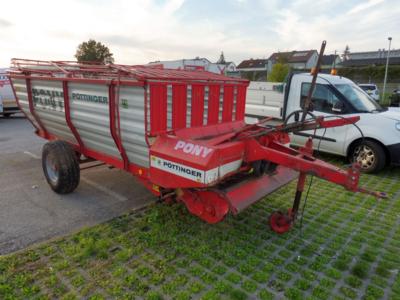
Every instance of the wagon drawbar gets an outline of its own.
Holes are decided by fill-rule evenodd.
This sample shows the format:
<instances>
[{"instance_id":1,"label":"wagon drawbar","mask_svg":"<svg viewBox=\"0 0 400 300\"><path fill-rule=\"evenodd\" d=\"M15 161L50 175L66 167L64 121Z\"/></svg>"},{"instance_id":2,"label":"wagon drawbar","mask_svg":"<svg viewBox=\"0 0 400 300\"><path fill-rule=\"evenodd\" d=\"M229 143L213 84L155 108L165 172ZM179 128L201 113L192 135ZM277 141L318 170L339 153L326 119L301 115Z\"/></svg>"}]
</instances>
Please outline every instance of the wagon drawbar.
<instances>
[{"instance_id":1,"label":"wagon drawbar","mask_svg":"<svg viewBox=\"0 0 400 300\"><path fill-rule=\"evenodd\" d=\"M228 212L236 214L255 202L298 177L298 183L293 207L286 213L279 212L272 215L270 221L271 228L279 234L290 229L296 217L307 173L343 186L350 191L366 191L358 187L359 169L356 164L344 171L312 156L312 138L301 148L296 150L289 147L289 132L347 125L357 122L357 117L334 119L314 118L287 124L271 125L268 118L250 126L244 120L246 93L249 81L206 72L162 69L146 66L85 64L74 62L13 59L9 76L19 106L36 130L36 134L50 141L44 146L42 160L44 173L51 188L58 193L71 193L79 184L80 162L90 160L97 160L134 174L154 194L164 199L173 197L185 204L190 212L209 223L220 222Z\"/></svg>"}]
</instances>

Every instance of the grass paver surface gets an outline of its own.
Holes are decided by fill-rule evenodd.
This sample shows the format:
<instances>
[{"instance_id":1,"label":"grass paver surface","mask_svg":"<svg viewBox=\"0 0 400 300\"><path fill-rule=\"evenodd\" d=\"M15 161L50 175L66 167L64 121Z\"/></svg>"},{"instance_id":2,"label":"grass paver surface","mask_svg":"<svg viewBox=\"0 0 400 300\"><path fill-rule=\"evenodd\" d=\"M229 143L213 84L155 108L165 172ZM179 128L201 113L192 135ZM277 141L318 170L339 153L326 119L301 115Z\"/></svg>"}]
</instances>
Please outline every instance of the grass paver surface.
<instances>
[{"instance_id":1,"label":"grass paver surface","mask_svg":"<svg viewBox=\"0 0 400 300\"><path fill-rule=\"evenodd\" d=\"M295 188L295 182L282 188L235 217L229 216L219 224L209 225L190 215L182 204L158 204L68 236L9 255L0 257L0 299L110 299L138 299L272 299L276 298L301 299L400 299L400 169L388 169L377 175L362 175L362 185L374 190L385 191L391 195L389 199L379 200L364 194L354 194L332 184L315 178L307 203L301 229L299 219L292 231L280 236L268 228L268 217L275 210L285 210L292 205Z\"/></svg>"}]
</instances>

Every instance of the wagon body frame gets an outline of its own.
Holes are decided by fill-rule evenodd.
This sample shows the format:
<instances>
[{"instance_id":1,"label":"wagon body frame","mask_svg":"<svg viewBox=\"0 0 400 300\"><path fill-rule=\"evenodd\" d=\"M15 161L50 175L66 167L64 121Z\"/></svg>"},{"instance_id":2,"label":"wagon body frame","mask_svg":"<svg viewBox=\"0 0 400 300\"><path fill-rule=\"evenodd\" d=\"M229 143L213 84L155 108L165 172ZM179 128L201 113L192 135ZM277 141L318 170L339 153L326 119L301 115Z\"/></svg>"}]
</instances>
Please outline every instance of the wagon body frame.
<instances>
[{"instance_id":1,"label":"wagon body frame","mask_svg":"<svg viewBox=\"0 0 400 300\"><path fill-rule=\"evenodd\" d=\"M106 65L58 61L42 61L13 59L9 76L18 105L36 129L37 135L51 141L67 139L75 151L80 155L106 163L135 175L153 194L165 198L173 195L183 202L191 213L210 223L220 222L229 211L236 214L269 193L288 183L300 175L292 209L286 214L272 215L271 227L277 232L281 233L287 230L295 219L307 174L311 174L343 186L350 191L358 191L359 168L355 165L345 171L312 157L312 139L302 149L295 150L288 147L288 132L305 129L334 127L355 123L357 118L326 120L322 118L299 123L270 126L264 122L248 126L244 121L246 91L249 81L205 72L160 69L146 66ZM60 107L53 107L53 113L47 112L41 98L42 93L52 106L58 106L53 100L58 98ZM68 133L66 139L56 133L59 123L65 122ZM143 124L137 128L127 123L135 114ZM82 99L104 104L101 109L99 105L83 104ZM95 96L80 93L81 90L96 91ZM133 109L126 113L123 108L133 104ZM87 108L96 109L86 115L82 114ZM132 129L136 130L131 140L127 140ZM79 116L79 108L82 115L88 117L87 122ZM96 116L96 110L102 110L102 116ZM61 116L62 121L54 119L56 114ZM95 120L97 125L90 125L89 120ZM41 89L41 84L53 88ZM98 120L106 120L108 124L104 125ZM129 96L135 94L135 103ZM54 128L49 129L49 124L54 124ZM87 132L82 129L91 126ZM90 140L95 135L98 140ZM139 105L137 112L134 105Z\"/></svg>"}]
</instances>

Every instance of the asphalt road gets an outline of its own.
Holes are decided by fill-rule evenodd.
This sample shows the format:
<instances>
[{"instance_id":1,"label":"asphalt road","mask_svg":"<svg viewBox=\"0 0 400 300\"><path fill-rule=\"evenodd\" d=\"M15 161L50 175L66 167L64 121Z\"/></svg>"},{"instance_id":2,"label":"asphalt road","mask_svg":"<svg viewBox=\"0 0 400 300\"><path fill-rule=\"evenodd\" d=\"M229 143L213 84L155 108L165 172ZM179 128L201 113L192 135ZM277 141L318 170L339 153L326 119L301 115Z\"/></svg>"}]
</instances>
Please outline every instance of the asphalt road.
<instances>
[{"instance_id":1,"label":"asphalt road","mask_svg":"<svg viewBox=\"0 0 400 300\"><path fill-rule=\"evenodd\" d=\"M155 201L154 197L129 174L123 171L102 166L81 171L81 178L80 185L73 193L66 195L58 195L51 190L44 177L41 165L41 148L46 141L36 136L30 123L20 115L7 119L0 116L0 254L6 254L26 247L32 244L75 231L83 227L90 226L100 223L133 210L141 208Z\"/></svg>"}]
</instances>

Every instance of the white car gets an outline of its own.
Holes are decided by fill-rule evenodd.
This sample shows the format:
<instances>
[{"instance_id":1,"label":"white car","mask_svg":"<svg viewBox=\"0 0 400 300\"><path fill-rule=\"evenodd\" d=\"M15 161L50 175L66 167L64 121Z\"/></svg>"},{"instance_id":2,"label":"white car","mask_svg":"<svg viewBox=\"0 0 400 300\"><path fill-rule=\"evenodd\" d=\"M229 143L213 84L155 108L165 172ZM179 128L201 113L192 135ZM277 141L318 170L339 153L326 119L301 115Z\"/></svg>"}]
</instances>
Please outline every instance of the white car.
<instances>
[{"instance_id":1,"label":"white car","mask_svg":"<svg viewBox=\"0 0 400 300\"><path fill-rule=\"evenodd\" d=\"M378 85L372 84L359 84L358 86L362 89L371 97L376 101L379 101L379 90L377 86Z\"/></svg>"},{"instance_id":2,"label":"white car","mask_svg":"<svg viewBox=\"0 0 400 300\"><path fill-rule=\"evenodd\" d=\"M297 146L303 146L310 136L315 138L314 147L322 151L347 157L352 161L358 162L364 172L370 173L380 171L386 164L400 165L400 109L396 108L387 109L383 108L369 96L358 86L350 80L344 77L325 74L319 74L317 79L316 86L312 97L313 111L314 116L329 116L333 118L359 116L360 120L354 125L349 125L325 129L297 132L293 133L291 143ZM304 100L307 96L312 80L312 75L305 73L289 75L287 83L251 83L248 90L246 101L246 114L247 118L273 117L278 122L282 122L293 112L303 108Z\"/></svg>"}]
</instances>

